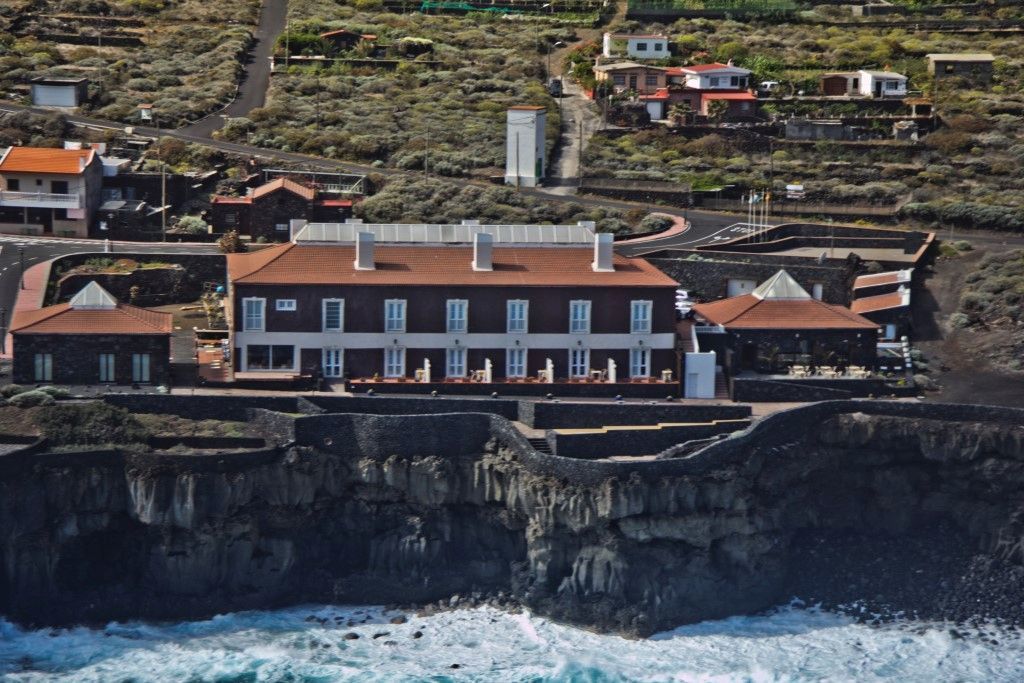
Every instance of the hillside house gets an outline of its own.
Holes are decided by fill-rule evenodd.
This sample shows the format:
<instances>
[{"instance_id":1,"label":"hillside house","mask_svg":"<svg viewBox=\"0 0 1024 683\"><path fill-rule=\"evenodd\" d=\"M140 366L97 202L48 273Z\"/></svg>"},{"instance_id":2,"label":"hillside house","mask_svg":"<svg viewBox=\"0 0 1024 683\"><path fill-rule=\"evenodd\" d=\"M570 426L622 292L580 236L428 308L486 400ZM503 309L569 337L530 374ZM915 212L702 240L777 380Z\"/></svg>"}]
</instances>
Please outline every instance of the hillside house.
<instances>
[{"instance_id":1,"label":"hillside house","mask_svg":"<svg viewBox=\"0 0 1024 683\"><path fill-rule=\"evenodd\" d=\"M290 239L289 221L293 219L336 221L351 217L353 202L347 199L319 198L317 190L287 178L279 178L253 189L247 196L237 197L215 195L211 199L211 223L214 234L235 230L241 235L248 235L254 240L262 238L267 241L282 241Z\"/></svg>"},{"instance_id":2,"label":"hillside house","mask_svg":"<svg viewBox=\"0 0 1024 683\"><path fill-rule=\"evenodd\" d=\"M355 32L343 28L322 33L318 37L334 52L342 52L351 50L364 41L371 42L377 40L377 36L373 34L363 34Z\"/></svg>"},{"instance_id":3,"label":"hillside house","mask_svg":"<svg viewBox=\"0 0 1024 683\"><path fill-rule=\"evenodd\" d=\"M666 86L666 69L644 65L633 62L620 62L594 66L593 69L598 85L610 85L613 93L632 92L641 95L653 94L659 89Z\"/></svg>"},{"instance_id":4,"label":"hillside house","mask_svg":"<svg viewBox=\"0 0 1024 683\"><path fill-rule=\"evenodd\" d=\"M928 73L938 80L953 77L960 77L966 79L975 85L988 85L992 82L994 55L987 53L934 53L926 55L928 63Z\"/></svg>"},{"instance_id":5,"label":"hillside house","mask_svg":"<svg viewBox=\"0 0 1024 683\"><path fill-rule=\"evenodd\" d=\"M39 106L69 108L75 108L88 98L88 79L84 78L71 79L36 77L31 80L31 93L33 106Z\"/></svg>"},{"instance_id":6,"label":"hillside house","mask_svg":"<svg viewBox=\"0 0 1024 683\"><path fill-rule=\"evenodd\" d=\"M619 56L623 54L632 59L663 59L670 56L668 35L660 34L621 34L606 32L603 34L602 55L607 58Z\"/></svg>"},{"instance_id":7,"label":"hillside house","mask_svg":"<svg viewBox=\"0 0 1024 683\"><path fill-rule=\"evenodd\" d=\"M683 85L687 88L695 90L744 90L750 87L750 76L752 71L733 66L731 60L726 64L716 63L679 67L673 67L666 70L669 84Z\"/></svg>"},{"instance_id":8,"label":"hillside house","mask_svg":"<svg viewBox=\"0 0 1024 683\"><path fill-rule=\"evenodd\" d=\"M908 79L904 75L887 71L881 71L859 70L854 72L833 72L822 74L820 81L820 88L823 95L828 96L901 97L906 96Z\"/></svg>"},{"instance_id":9,"label":"hillside house","mask_svg":"<svg viewBox=\"0 0 1024 683\"><path fill-rule=\"evenodd\" d=\"M9 147L0 157L0 232L9 233L86 237L102 199L103 167L98 151L91 149L67 149L20 147Z\"/></svg>"}]
</instances>

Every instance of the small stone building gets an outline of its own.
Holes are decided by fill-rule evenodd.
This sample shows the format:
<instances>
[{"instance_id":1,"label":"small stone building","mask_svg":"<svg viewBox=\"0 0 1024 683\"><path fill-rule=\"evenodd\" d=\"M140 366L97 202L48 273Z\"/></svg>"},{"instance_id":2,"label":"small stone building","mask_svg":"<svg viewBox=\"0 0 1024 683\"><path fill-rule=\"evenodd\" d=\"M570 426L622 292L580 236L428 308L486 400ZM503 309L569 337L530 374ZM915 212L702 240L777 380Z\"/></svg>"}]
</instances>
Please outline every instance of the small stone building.
<instances>
[{"instance_id":1,"label":"small stone building","mask_svg":"<svg viewBox=\"0 0 1024 683\"><path fill-rule=\"evenodd\" d=\"M13 342L13 381L22 384L168 384L170 379L170 339L172 332L171 314L120 303L96 282L90 282L68 302L30 311L20 311L15 314L11 327Z\"/></svg>"},{"instance_id":2,"label":"small stone building","mask_svg":"<svg viewBox=\"0 0 1024 683\"><path fill-rule=\"evenodd\" d=\"M928 73L937 80L954 77L964 78L973 86L987 85L991 83L993 72L994 55L987 53L934 53L926 55L928 63Z\"/></svg>"},{"instance_id":3,"label":"small stone building","mask_svg":"<svg viewBox=\"0 0 1024 683\"><path fill-rule=\"evenodd\" d=\"M211 200L211 223L214 233L222 233L234 230L241 235L249 235L254 240L262 238L267 241L285 241L290 239L290 219L340 221L351 216L352 201L343 199L318 199L316 190L286 178L279 178L254 189L250 194L243 197L213 196Z\"/></svg>"}]
</instances>

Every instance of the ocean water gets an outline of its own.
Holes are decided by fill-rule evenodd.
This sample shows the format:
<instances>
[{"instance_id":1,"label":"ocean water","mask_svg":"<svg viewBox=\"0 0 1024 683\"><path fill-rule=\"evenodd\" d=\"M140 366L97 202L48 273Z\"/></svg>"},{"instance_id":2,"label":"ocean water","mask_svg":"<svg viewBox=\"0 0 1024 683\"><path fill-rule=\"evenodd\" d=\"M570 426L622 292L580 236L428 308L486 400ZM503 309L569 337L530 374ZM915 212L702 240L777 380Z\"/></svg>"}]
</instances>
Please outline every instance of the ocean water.
<instances>
[{"instance_id":1,"label":"ocean water","mask_svg":"<svg viewBox=\"0 0 1024 683\"><path fill-rule=\"evenodd\" d=\"M1024 681L1024 641L1012 634L990 628L954 635L948 625L911 623L872 627L835 614L787 607L762 616L740 617L685 626L643 641L596 634L523 613L510 613L488 608L453 611L424 618L409 614L407 623L392 626L388 621L398 613L363 607L309 607L276 611L236 613L201 621L173 624L113 623L102 629L24 630L0 620L0 681L190 681L233 682L428 681L566 682L669 681L729 682L734 681ZM359 639L345 640L346 633L358 633Z\"/></svg>"}]
</instances>

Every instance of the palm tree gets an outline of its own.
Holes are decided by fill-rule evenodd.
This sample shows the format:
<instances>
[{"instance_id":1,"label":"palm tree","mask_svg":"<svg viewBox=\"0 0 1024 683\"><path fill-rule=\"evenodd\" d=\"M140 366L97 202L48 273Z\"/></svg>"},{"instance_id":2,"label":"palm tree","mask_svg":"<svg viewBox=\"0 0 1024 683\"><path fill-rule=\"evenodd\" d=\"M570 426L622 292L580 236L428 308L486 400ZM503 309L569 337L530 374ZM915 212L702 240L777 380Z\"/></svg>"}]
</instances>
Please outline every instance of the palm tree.
<instances>
[{"instance_id":1,"label":"palm tree","mask_svg":"<svg viewBox=\"0 0 1024 683\"><path fill-rule=\"evenodd\" d=\"M724 100L711 100L707 106L707 117L714 122L716 126L720 124L728 109L728 102Z\"/></svg>"},{"instance_id":2,"label":"palm tree","mask_svg":"<svg viewBox=\"0 0 1024 683\"><path fill-rule=\"evenodd\" d=\"M668 117L673 124L678 127L683 125L687 122L692 111L691 105L687 101L683 101L674 104L669 108Z\"/></svg>"}]
</instances>

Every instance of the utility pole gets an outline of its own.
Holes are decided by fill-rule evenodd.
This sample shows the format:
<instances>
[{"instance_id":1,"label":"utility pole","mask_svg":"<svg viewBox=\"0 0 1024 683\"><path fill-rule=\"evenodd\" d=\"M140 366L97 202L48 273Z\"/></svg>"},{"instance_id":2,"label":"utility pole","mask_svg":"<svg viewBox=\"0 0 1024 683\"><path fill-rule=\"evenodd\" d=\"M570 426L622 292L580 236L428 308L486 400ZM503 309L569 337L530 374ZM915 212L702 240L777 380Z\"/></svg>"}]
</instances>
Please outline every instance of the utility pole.
<instances>
[{"instance_id":1,"label":"utility pole","mask_svg":"<svg viewBox=\"0 0 1024 683\"><path fill-rule=\"evenodd\" d=\"M316 120L316 128L319 132L321 125L320 95L321 84L319 68L317 66L316 79L316 96L315 100Z\"/></svg>"},{"instance_id":2,"label":"utility pole","mask_svg":"<svg viewBox=\"0 0 1024 683\"><path fill-rule=\"evenodd\" d=\"M286 26L285 30L286 46L285 62L286 70L287 71L290 61L290 24L287 15L288 13L287 6L285 10L286 14Z\"/></svg>"},{"instance_id":3,"label":"utility pole","mask_svg":"<svg viewBox=\"0 0 1024 683\"><path fill-rule=\"evenodd\" d=\"M160 127L158 115L154 108L153 116L157 131L157 138L156 142L157 146L158 162L160 166L161 182L161 241L166 243L166 216L167 212L166 191L166 178L165 167L162 153L160 133Z\"/></svg>"},{"instance_id":4,"label":"utility pole","mask_svg":"<svg viewBox=\"0 0 1024 683\"><path fill-rule=\"evenodd\" d=\"M6 322L6 307L0 307L0 353L6 353L6 331L7 327Z\"/></svg>"},{"instance_id":5,"label":"utility pole","mask_svg":"<svg viewBox=\"0 0 1024 683\"><path fill-rule=\"evenodd\" d=\"M516 189L519 190L520 186L521 173L520 166L520 140L519 133L516 131L515 138L515 158L516 180Z\"/></svg>"},{"instance_id":6,"label":"utility pole","mask_svg":"<svg viewBox=\"0 0 1024 683\"><path fill-rule=\"evenodd\" d=\"M581 187L584 173L583 164L584 125L582 119L579 124L578 164L577 176L578 180L578 187Z\"/></svg>"},{"instance_id":7,"label":"utility pole","mask_svg":"<svg viewBox=\"0 0 1024 683\"><path fill-rule=\"evenodd\" d=\"M429 176L429 165L430 143L430 128L428 123L426 127L425 138L424 163L424 174ZM517 173L518 171L518 162L517 164ZM518 153L518 146L517 148L517 155Z\"/></svg>"},{"instance_id":8,"label":"utility pole","mask_svg":"<svg viewBox=\"0 0 1024 683\"><path fill-rule=\"evenodd\" d=\"M18 250L19 255L20 271L20 275L19 279L20 283L20 289L24 290L25 288L24 276L25 270L24 251L24 247L19 247Z\"/></svg>"}]
</instances>

